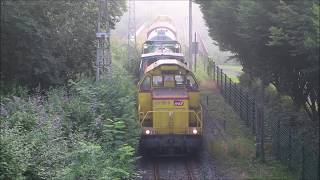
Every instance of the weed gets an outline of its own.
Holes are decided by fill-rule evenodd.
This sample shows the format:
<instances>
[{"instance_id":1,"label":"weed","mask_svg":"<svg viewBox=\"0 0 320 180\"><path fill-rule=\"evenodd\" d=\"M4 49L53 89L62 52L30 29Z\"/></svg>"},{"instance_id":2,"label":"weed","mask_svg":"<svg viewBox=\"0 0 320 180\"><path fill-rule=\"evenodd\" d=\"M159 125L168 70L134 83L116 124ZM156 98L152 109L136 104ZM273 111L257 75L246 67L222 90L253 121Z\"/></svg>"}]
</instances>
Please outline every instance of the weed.
<instances>
[{"instance_id":1,"label":"weed","mask_svg":"<svg viewBox=\"0 0 320 180\"><path fill-rule=\"evenodd\" d=\"M255 156L255 144L254 137L250 130L245 126L238 116L228 104L224 100L217 90L212 91L202 91L202 97L204 101L207 95L209 99L209 105L208 109L210 118L214 120L217 125L221 130L225 122L226 127L223 131L222 136L216 136L208 142L209 151L219 164L221 164L227 168L229 172L233 174L236 173L236 179L296 179L296 174L291 172L283 165L278 161L273 160L267 163L256 161Z\"/></svg>"}]
</instances>

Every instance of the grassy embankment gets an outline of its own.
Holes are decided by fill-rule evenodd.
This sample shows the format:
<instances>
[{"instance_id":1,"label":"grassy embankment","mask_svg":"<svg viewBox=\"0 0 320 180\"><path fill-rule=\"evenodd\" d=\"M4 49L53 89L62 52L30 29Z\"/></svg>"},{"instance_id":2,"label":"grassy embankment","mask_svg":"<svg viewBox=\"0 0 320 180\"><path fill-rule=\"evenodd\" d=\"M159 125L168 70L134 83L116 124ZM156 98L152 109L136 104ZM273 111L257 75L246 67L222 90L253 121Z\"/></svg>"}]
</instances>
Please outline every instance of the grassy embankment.
<instances>
[{"instance_id":1,"label":"grassy embankment","mask_svg":"<svg viewBox=\"0 0 320 180\"><path fill-rule=\"evenodd\" d=\"M223 69L224 73L226 73L227 74L229 78L231 78L233 82L239 83L239 80L238 76L242 73L242 66L240 65L233 65L225 64L223 65L219 65L219 67Z\"/></svg>"},{"instance_id":2,"label":"grassy embankment","mask_svg":"<svg viewBox=\"0 0 320 180\"><path fill-rule=\"evenodd\" d=\"M297 179L295 175L290 172L287 167L283 165L278 161L270 161L263 163L255 159L255 143L254 136L249 128L248 129L241 119L227 103L221 95L218 89L212 86L213 81L208 81L209 78L201 68L197 68L198 71L195 73L198 79L202 84L202 102L206 102L206 97L208 96L209 103L208 110L208 119L213 120L217 128L213 131L220 131L221 133L208 140L208 149L212 156L216 161L224 170L224 173L229 174L236 179ZM199 66L204 66L200 63L198 63ZM212 83L208 87L208 83ZM225 129L223 128L225 123Z\"/></svg>"},{"instance_id":3,"label":"grassy embankment","mask_svg":"<svg viewBox=\"0 0 320 180\"><path fill-rule=\"evenodd\" d=\"M223 64L224 65L219 65L218 64L219 68L223 69L223 72L226 73L229 78L234 82L239 83L239 76L243 73L241 65ZM198 79L204 80L208 80L208 78L205 67L204 66L204 60L207 61L202 57L199 56L197 59L197 66L196 71L195 73ZM207 62L206 63L207 65ZM194 69L193 70L194 72Z\"/></svg>"}]
</instances>

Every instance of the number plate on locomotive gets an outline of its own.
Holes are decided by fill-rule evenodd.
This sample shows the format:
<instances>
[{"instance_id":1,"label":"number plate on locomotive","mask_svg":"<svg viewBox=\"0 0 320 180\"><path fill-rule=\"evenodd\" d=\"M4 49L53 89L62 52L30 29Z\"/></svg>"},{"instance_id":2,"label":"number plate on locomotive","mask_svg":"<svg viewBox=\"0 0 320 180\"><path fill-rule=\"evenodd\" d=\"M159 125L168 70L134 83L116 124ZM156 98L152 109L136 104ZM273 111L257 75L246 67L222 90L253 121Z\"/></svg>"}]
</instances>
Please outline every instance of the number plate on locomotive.
<instances>
[{"instance_id":1,"label":"number plate on locomotive","mask_svg":"<svg viewBox=\"0 0 320 180\"><path fill-rule=\"evenodd\" d=\"M174 105L177 106L183 106L184 105L184 101L180 100L174 100Z\"/></svg>"}]
</instances>

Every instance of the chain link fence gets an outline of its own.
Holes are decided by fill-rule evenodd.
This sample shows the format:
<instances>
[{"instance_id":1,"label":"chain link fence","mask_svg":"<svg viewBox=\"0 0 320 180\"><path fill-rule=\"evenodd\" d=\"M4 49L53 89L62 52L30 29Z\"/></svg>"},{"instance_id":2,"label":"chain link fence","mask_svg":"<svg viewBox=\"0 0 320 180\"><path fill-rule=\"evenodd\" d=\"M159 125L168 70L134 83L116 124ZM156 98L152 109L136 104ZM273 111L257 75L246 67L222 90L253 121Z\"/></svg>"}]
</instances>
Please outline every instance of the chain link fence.
<instances>
[{"instance_id":1,"label":"chain link fence","mask_svg":"<svg viewBox=\"0 0 320 180\"><path fill-rule=\"evenodd\" d=\"M279 101L279 99L273 100L271 98L267 97L260 99L252 92L244 88L237 83L233 82L214 62L208 63L207 72L210 77L215 81L222 95L225 99L239 115L240 117L256 137L256 157L264 161L269 161L274 159L279 160L287 165L289 169L299 174L299 179L315 180L320 178L319 173L319 125L316 123L304 123L307 122L311 122L303 111L297 112L293 112L280 104L274 104ZM264 102L259 104L258 102Z\"/></svg>"}]
</instances>

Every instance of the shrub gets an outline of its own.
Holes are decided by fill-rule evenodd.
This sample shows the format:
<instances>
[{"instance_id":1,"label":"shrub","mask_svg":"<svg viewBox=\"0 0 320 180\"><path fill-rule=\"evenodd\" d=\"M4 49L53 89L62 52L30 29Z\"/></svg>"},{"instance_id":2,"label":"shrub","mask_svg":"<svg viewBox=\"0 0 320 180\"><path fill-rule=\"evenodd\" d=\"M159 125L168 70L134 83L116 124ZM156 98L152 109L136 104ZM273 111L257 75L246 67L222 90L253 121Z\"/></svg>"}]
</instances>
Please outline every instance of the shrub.
<instances>
[{"instance_id":1,"label":"shrub","mask_svg":"<svg viewBox=\"0 0 320 180\"><path fill-rule=\"evenodd\" d=\"M71 81L68 87L51 89L44 95L24 96L20 98L9 96L1 99L1 111L5 111L0 116L1 124L0 175L0 179L90 179L118 179L129 178L134 175L133 170L133 162L134 148L137 144L138 132L138 126L136 122L136 97L135 86L132 82L130 76L120 69L114 68L112 76L105 76L98 82L94 82L93 77L81 77L76 81Z\"/></svg>"}]
</instances>

